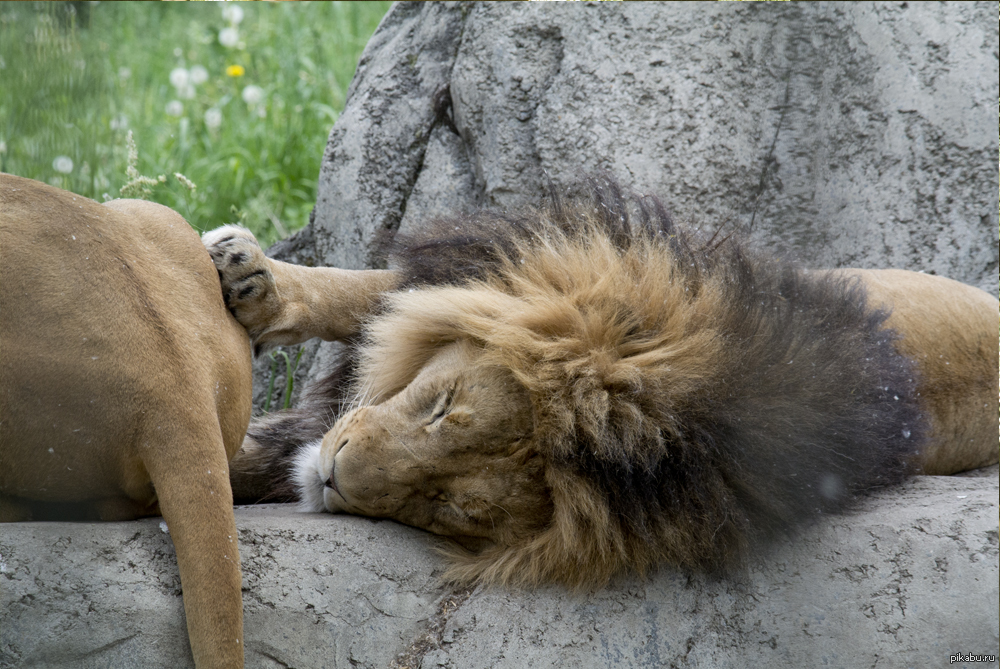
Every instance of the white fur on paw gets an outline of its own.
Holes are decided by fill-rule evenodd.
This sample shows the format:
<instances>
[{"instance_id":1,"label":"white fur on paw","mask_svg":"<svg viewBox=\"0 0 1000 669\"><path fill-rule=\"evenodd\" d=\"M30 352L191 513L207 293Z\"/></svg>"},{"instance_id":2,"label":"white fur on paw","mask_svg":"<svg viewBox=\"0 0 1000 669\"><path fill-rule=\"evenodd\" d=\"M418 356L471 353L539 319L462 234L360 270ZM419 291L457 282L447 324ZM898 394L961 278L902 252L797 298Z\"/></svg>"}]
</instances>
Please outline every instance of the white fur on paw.
<instances>
[{"instance_id":1,"label":"white fur on paw","mask_svg":"<svg viewBox=\"0 0 1000 669\"><path fill-rule=\"evenodd\" d=\"M207 249L210 249L218 244L220 240L226 239L228 237L235 237L237 236L244 237L248 235L253 238L253 234L246 228L242 226L234 224L228 224L210 231L203 233L201 237L203 244Z\"/></svg>"},{"instance_id":2,"label":"white fur on paw","mask_svg":"<svg viewBox=\"0 0 1000 669\"><path fill-rule=\"evenodd\" d=\"M292 468L292 478L295 483L300 497L299 510L305 512L321 512L327 510L324 501L325 482L329 475L324 476L321 467L321 456L322 440L318 440L300 448L296 455Z\"/></svg>"}]
</instances>

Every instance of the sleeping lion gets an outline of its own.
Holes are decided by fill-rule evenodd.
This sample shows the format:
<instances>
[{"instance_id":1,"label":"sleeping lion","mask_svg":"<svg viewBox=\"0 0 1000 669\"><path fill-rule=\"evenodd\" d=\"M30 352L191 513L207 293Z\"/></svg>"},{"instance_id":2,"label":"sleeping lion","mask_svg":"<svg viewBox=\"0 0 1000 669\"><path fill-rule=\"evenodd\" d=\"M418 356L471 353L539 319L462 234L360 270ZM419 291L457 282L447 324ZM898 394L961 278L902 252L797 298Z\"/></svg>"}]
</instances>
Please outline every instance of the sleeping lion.
<instances>
[{"instance_id":1,"label":"sleeping lion","mask_svg":"<svg viewBox=\"0 0 1000 669\"><path fill-rule=\"evenodd\" d=\"M347 343L338 365L309 391L300 407L255 420L230 469L234 494L239 501L300 500L303 509L391 518L456 540L447 577L460 582L599 586L620 572L646 573L662 564L716 571L741 566L770 540L820 515L846 509L863 493L895 484L911 473L948 474L997 463L998 301L981 290L944 278L899 270L804 271L759 252L737 237L707 239L674 225L658 200L631 195L606 178L594 178L583 198L554 195L545 207L440 219L414 235L394 239L388 270L356 271L295 266L266 258L249 230L227 225L202 237L218 268L227 306L248 331L256 351L318 337Z\"/></svg>"}]
</instances>

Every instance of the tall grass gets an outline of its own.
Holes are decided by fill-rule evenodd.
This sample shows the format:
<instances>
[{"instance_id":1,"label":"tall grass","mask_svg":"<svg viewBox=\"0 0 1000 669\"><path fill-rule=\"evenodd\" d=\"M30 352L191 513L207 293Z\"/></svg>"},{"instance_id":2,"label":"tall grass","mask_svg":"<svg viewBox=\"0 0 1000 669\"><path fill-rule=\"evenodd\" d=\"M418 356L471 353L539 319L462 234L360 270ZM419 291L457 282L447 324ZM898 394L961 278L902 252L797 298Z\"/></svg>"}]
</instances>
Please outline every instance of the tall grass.
<instances>
[{"instance_id":1,"label":"tall grass","mask_svg":"<svg viewBox=\"0 0 1000 669\"><path fill-rule=\"evenodd\" d=\"M319 167L328 133L344 104L344 96L364 46L391 2L273 3L73 3L87 11L76 14L69 3L4 3L0 4L0 170L44 181L100 201L117 195L127 179L126 132L132 130L139 153L139 172L151 176L181 172L198 186L193 193L172 178L153 189L151 199L176 209L197 229L205 230L240 218L266 245L304 225L315 200Z\"/></svg>"}]
</instances>

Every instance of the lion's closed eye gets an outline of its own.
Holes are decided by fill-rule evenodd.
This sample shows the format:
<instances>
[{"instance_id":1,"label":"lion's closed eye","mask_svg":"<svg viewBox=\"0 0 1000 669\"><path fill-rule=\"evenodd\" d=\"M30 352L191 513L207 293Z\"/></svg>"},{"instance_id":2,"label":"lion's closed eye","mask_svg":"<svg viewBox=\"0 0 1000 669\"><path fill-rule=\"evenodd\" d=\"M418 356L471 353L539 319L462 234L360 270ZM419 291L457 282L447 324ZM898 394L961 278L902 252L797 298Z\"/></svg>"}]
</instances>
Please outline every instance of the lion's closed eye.
<instances>
[{"instance_id":1,"label":"lion's closed eye","mask_svg":"<svg viewBox=\"0 0 1000 669\"><path fill-rule=\"evenodd\" d=\"M436 427L440 424L441 420L445 418L452 409L454 397L454 387L439 393L436 397L425 423L425 427Z\"/></svg>"}]
</instances>

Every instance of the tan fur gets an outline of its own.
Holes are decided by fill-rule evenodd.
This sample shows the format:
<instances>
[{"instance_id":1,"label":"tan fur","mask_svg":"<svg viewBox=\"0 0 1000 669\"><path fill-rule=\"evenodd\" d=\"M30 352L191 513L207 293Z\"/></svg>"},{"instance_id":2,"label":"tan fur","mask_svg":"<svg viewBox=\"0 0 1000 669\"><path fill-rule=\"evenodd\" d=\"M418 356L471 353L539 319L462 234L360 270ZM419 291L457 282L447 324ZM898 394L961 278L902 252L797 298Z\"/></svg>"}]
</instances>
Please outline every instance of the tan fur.
<instances>
[{"instance_id":1,"label":"tan fur","mask_svg":"<svg viewBox=\"0 0 1000 669\"><path fill-rule=\"evenodd\" d=\"M180 216L166 207L143 201L114 201L103 205L35 181L0 174L0 247L3 251L0 317L0 519L26 521L37 502L92 506L99 519L116 520L163 513L177 552L192 650L198 667L243 667L241 576L227 461L239 448L249 420L251 405L250 350L248 336L224 309L217 273L194 232Z\"/></svg>"},{"instance_id":2,"label":"tan fur","mask_svg":"<svg viewBox=\"0 0 1000 669\"><path fill-rule=\"evenodd\" d=\"M901 270L870 270L850 269L833 272L860 276L874 302L893 310L886 324L903 334L896 346L900 352L917 362L920 375L918 389L931 422L931 437L919 463L923 474L948 475L998 463L998 451L992 440L998 431L994 419L997 406L998 368L998 300L983 291L948 278Z\"/></svg>"},{"instance_id":3,"label":"tan fur","mask_svg":"<svg viewBox=\"0 0 1000 669\"><path fill-rule=\"evenodd\" d=\"M622 250L611 238L596 232L569 239L551 228L524 247L520 262L508 261L491 279L455 286L423 287L380 294L400 279L387 272L359 275L347 306L328 288L337 275L277 263L252 252L252 235L232 228L205 236L230 296L242 294L251 304L229 303L250 332L268 333L269 323L258 321L253 291L242 292L240 277L278 267L275 284L259 294L270 300L269 314L280 319L283 342L304 338L325 318L341 332L354 336L366 325L357 368L359 396L318 446L303 451L295 474L308 508L389 517L447 536L486 539L478 553L453 552L450 576L456 580L534 584L555 581L577 586L597 585L626 570L645 572L664 562L690 566L717 563L718 542L703 529L731 525L723 485L706 489L701 515L683 515L658 528L655 543L623 531L591 482L579 474L580 461L574 445L583 434L598 460L616 457L601 448L636 449L624 459L641 464L643 447L683 427L668 420L653 426L641 418L643 397L654 397L661 415L690 410L682 404L708 379L718 379L718 361L727 346L715 320L731 307L723 303L725 274L704 276L695 299L685 294L693 282L677 277L670 246L650 237ZM998 451L991 434L997 382L997 300L976 289L949 280L902 271L839 270L864 282L872 302L894 309L887 325L899 331L898 350L917 362L919 394L932 425L931 443L912 465L927 474L946 474L997 462ZM382 310L367 324L358 304L381 305ZM609 415L616 416L618 433L605 439ZM302 309L322 309L297 326ZM282 294L296 295L297 310L282 302ZM741 551L738 532L728 547ZM782 429L782 415L775 415L773 429ZM227 260L235 254L242 260L236 268Z\"/></svg>"}]
</instances>

